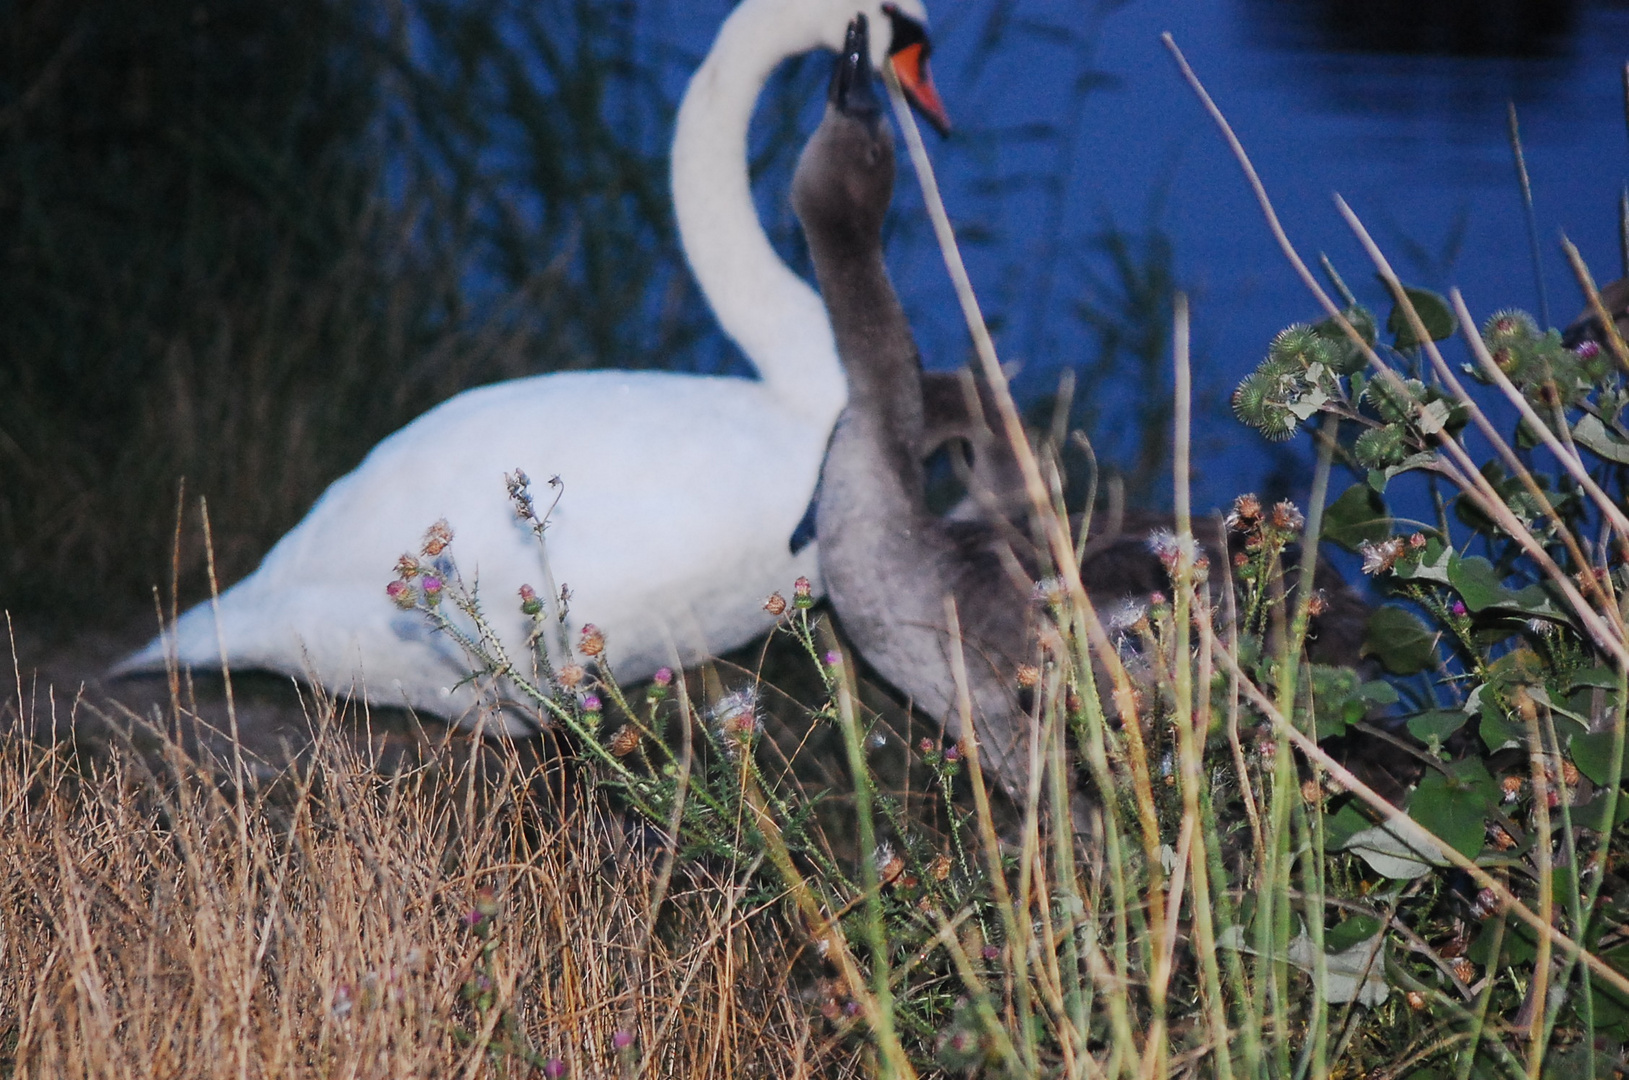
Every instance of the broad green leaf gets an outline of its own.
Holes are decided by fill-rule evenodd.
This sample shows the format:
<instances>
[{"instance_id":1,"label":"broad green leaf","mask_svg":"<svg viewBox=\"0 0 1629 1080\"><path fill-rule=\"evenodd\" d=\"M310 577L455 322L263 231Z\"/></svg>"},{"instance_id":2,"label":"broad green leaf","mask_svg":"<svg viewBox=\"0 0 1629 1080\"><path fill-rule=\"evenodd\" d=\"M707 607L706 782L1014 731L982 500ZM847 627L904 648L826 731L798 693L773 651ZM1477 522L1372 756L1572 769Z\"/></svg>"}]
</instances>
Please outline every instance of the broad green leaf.
<instances>
[{"instance_id":1,"label":"broad green leaf","mask_svg":"<svg viewBox=\"0 0 1629 1080\"><path fill-rule=\"evenodd\" d=\"M1573 440L1603 458L1621 464L1629 464L1629 444L1613 433L1593 414L1586 412L1572 429Z\"/></svg>"},{"instance_id":2,"label":"broad green leaf","mask_svg":"<svg viewBox=\"0 0 1629 1080\"><path fill-rule=\"evenodd\" d=\"M1435 664L1435 645L1438 635L1434 633L1418 618L1410 612L1394 605L1384 605L1374 611L1367 624L1362 654L1376 656L1388 671L1397 675L1411 675L1428 669Z\"/></svg>"},{"instance_id":3,"label":"broad green leaf","mask_svg":"<svg viewBox=\"0 0 1629 1080\"><path fill-rule=\"evenodd\" d=\"M1367 476L1367 484L1378 493L1383 493L1390 479L1403 473L1432 464L1437 458L1436 452L1422 452L1411 455L1398 464L1382 470L1369 470Z\"/></svg>"},{"instance_id":4,"label":"broad green leaf","mask_svg":"<svg viewBox=\"0 0 1629 1080\"><path fill-rule=\"evenodd\" d=\"M1430 340L1437 341L1451 337L1457 330L1457 321L1446 299L1434 291L1404 285L1403 290L1405 296L1416 312ZM1398 304L1392 308L1387 321L1387 330L1395 335L1395 347L1402 350L1420 344L1404 305Z\"/></svg>"},{"instance_id":5,"label":"broad green leaf","mask_svg":"<svg viewBox=\"0 0 1629 1080\"><path fill-rule=\"evenodd\" d=\"M1614 733L1610 730L1602 732L1575 734L1569 743L1569 754L1580 772L1596 785L1607 785L1612 774ZM1619 762L1619 783L1629 776L1629 751L1625 751L1624 760Z\"/></svg>"},{"instance_id":6,"label":"broad green leaf","mask_svg":"<svg viewBox=\"0 0 1629 1080\"><path fill-rule=\"evenodd\" d=\"M1358 855L1375 871L1386 877L1397 879L1412 879L1422 876L1433 868L1449 865L1438 844L1411 817L1401 816L1388 822L1370 827L1350 837L1344 848Z\"/></svg>"},{"instance_id":7,"label":"broad green leaf","mask_svg":"<svg viewBox=\"0 0 1629 1080\"><path fill-rule=\"evenodd\" d=\"M1339 952L1326 952L1322 959L1327 976L1324 998L1333 1005L1355 1000L1372 1008L1384 1003L1390 992L1390 985L1385 981L1386 945L1382 940L1376 948L1375 942L1367 939ZM1316 972L1317 950L1304 928L1299 935L1290 941L1282 954L1277 957L1311 976ZM1217 946L1254 955L1258 952L1247 941L1244 926L1236 925L1223 929L1217 936Z\"/></svg>"},{"instance_id":8,"label":"broad green leaf","mask_svg":"<svg viewBox=\"0 0 1629 1080\"><path fill-rule=\"evenodd\" d=\"M1366 484L1357 484L1350 487L1324 511L1321 538L1335 543L1351 551L1356 551L1362 542L1381 542L1390 535L1390 521L1388 509L1381 496Z\"/></svg>"},{"instance_id":9,"label":"broad green leaf","mask_svg":"<svg viewBox=\"0 0 1629 1080\"><path fill-rule=\"evenodd\" d=\"M1326 848L1330 850L1343 850L1350 838L1370 827L1371 823L1356 807L1353 803L1348 802L1335 813L1324 815L1324 833Z\"/></svg>"},{"instance_id":10,"label":"broad green leaf","mask_svg":"<svg viewBox=\"0 0 1629 1080\"><path fill-rule=\"evenodd\" d=\"M1525 727L1510 720L1494 702L1484 703L1480 711L1479 735L1490 753L1509 748L1518 748L1524 745L1527 733Z\"/></svg>"},{"instance_id":11,"label":"broad green leaf","mask_svg":"<svg viewBox=\"0 0 1629 1080\"><path fill-rule=\"evenodd\" d=\"M1372 705L1385 706L1396 704L1400 699L1396 688L1383 680L1372 680L1363 683L1358 689L1359 696Z\"/></svg>"},{"instance_id":12,"label":"broad green leaf","mask_svg":"<svg viewBox=\"0 0 1629 1080\"><path fill-rule=\"evenodd\" d=\"M1503 586L1502 577L1488 560L1479 556L1452 559L1448 568L1449 584L1454 588L1471 612L1479 612L1489 607L1515 603L1517 594Z\"/></svg>"},{"instance_id":13,"label":"broad green leaf","mask_svg":"<svg viewBox=\"0 0 1629 1080\"><path fill-rule=\"evenodd\" d=\"M1598 666L1574 672L1569 677L1568 688L1591 687L1609 689L1616 689L1619 683L1618 674L1611 669L1603 666Z\"/></svg>"},{"instance_id":14,"label":"broad green leaf","mask_svg":"<svg viewBox=\"0 0 1629 1080\"><path fill-rule=\"evenodd\" d=\"M1471 718L1466 712L1454 710L1433 710L1410 717L1407 721L1408 730L1413 736L1428 745L1445 740L1467 722Z\"/></svg>"},{"instance_id":15,"label":"broad green leaf","mask_svg":"<svg viewBox=\"0 0 1629 1080\"><path fill-rule=\"evenodd\" d=\"M1409 815L1463 855L1473 858L1483 847L1486 817L1497 805L1499 789L1480 759L1471 758L1449 764L1446 773L1428 769L1409 804Z\"/></svg>"},{"instance_id":16,"label":"broad green leaf","mask_svg":"<svg viewBox=\"0 0 1629 1080\"><path fill-rule=\"evenodd\" d=\"M1450 584L1450 569L1452 561L1457 557L1452 550L1444 545L1435 536L1428 540L1422 554L1416 559L1400 559L1393 571L1394 576L1401 580L1419 580Z\"/></svg>"},{"instance_id":17,"label":"broad green leaf","mask_svg":"<svg viewBox=\"0 0 1629 1080\"><path fill-rule=\"evenodd\" d=\"M1324 928L1324 948L1327 953L1338 953L1359 943L1369 941L1382 927L1379 919L1368 915L1354 914L1334 926Z\"/></svg>"}]
</instances>

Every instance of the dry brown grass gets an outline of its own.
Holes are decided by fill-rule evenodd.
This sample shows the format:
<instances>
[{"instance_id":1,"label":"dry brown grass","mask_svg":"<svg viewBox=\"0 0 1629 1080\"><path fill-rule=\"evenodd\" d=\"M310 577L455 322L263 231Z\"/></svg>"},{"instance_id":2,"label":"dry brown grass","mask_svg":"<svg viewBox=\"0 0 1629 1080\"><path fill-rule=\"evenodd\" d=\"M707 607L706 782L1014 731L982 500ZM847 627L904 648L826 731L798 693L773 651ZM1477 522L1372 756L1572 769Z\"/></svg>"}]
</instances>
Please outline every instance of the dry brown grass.
<instances>
[{"instance_id":1,"label":"dry brown grass","mask_svg":"<svg viewBox=\"0 0 1629 1080\"><path fill-rule=\"evenodd\" d=\"M791 981L796 947L773 903L748 904L749 867L681 865L660 899L664 852L628 844L621 823L602 806L562 797L568 779L503 747L459 760L444 747L402 766L335 734L333 706L317 702L315 748L273 782L232 786L238 763L183 748L182 740L129 714L109 719L124 735L94 754L8 736L0 745L0 1036L0 1077L517 1076L532 1074L540 1058L559 1058L571 1076L847 1075L862 1063L813 1028L823 1022ZM468 921L485 886L498 908L489 951ZM469 986L485 974L498 1005L479 1011ZM619 1028L633 1035L627 1051L612 1048ZM520 1043L541 1055L528 1064Z\"/></svg>"}]
</instances>

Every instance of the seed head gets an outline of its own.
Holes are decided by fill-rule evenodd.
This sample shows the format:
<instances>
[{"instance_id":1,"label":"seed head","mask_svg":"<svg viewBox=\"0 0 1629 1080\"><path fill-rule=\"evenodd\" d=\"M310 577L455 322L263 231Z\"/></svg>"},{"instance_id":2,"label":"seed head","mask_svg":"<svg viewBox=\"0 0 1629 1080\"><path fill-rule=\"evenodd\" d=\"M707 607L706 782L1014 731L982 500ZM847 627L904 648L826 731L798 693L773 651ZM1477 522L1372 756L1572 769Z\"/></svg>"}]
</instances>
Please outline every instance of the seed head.
<instances>
[{"instance_id":1,"label":"seed head","mask_svg":"<svg viewBox=\"0 0 1629 1080\"><path fill-rule=\"evenodd\" d=\"M1322 589L1316 589L1308 596L1308 612L1311 617L1317 617L1326 613L1330 607L1327 592Z\"/></svg>"},{"instance_id":2,"label":"seed head","mask_svg":"<svg viewBox=\"0 0 1629 1080\"><path fill-rule=\"evenodd\" d=\"M1503 795L1502 801L1507 803L1515 802L1519 796L1524 784L1523 778L1516 775L1507 775L1502 779L1501 784Z\"/></svg>"},{"instance_id":3,"label":"seed head","mask_svg":"<svg viewBox=\"0 0 1629 1080\"><path fill-rule=\"evenodd\" d=\"M1016 670L1016 681L1020 687L1033 688L1039 684L1041 677L1041 671L1037 666L1029 664L1018 664Z\"/></svg>"},{"instance_id":4,"label":"seed head","mask_svg":"<svg viewBox=\"0 0 1629 1080\"><path fill-rule=\"evenodd\" d=\"M948 855L940 854L929 864L928 875L935 881L944 881L948 879L952 868L952 860Z\"/></svg>"},{"instance_id":5,"label":"seed head","mask_svg":"<svg viewBox=\"0 0 1629 1080\"><path fill-rule=\"evenodd\" d=\"M418 561L412 554L404 553L399 558L396 565L396 572L399 578L409 580L417 575L422 570Z\"/></svg>"},{"instance_id":6,"label":"seed head","mask_svg":"<svg viewBox=\"0 0 1629 1080\"><path fill-rule=\"evenodd\" d=\"M906 865L904 858L898 854L890 843L886 840L878 843L872 854L872 861L882 884L886 885L891 883L903 873Z\"/></svg>"},{"instance_id":7,"label":"seed head","mask_svg":"<svg viewBox=\"0 0 1629 1080\"><path fill-rule=\"evenodd\" d=\"M618 757L624 757L633 752L638 747L640 740L640 732L632 724L624 724L613 735L609 745L611 752Z\"/></svg>"},{"instance_id":8,"label":"seed head","mask_svg":"<svg viewBox=\"0 0 1629 1080\"><path fill-rule=\"evenodd\" d=\"M600 656L604 651L605 645L605 639L603 634L595 624L585 623L581 629L578 649L583 655L591 658Z\"/></svg>"},{"instance_id":9,"label":"seed head","mask_svg":"<svg viewBox=\"0 0 1629 1080\"><path fill-rule=\"evenodd\" d=\"M1304 527L1305 521L1304 517L1294 503L1287 500L1276 503L1272 510L1271 523L1274 528L1284 532L1298 532Z\"/></svg>"},{"instance_id":10,"label":"seed head","mask_svg":"<svg viewBox=\"0 0 1629 1080\"><path fill-rule=\"evenodd\" d=\"M1399 537L1395 537L1379 542L1364 541L1359 546L1359 551L1364 560L1362 570L1365 575L1372 575L1390 571L1402 553L1404 541Z\"/></svg>"},{"instance_id":11,"label":"seed head","mask_svg":"<svg viewBox=\"0 0 1629 1080\"><path fill-rule=\"evenodd\" d=\"M777 618L785 612L787 605L785 598L778 592L773 592L763 601L763 609Z\"/></svg>"},{"instance_id":12,"label":"seed head","mask_svg":"<svg viewBox=\"0 0 1629 1080\"><path fill-rule=\"evenodd\" d=\"M453 531L444 517L431 525L424 535L421 547L421 553L428 557L434 557L440 555L453 540Z\"/></svg>"},{"instance_id":13,"label":"seed head","mask_svg":"<svg viewBox=\"0 0 1629 1080\"><path fill-rule=\"evenodd\" d=\"M1253 493L1246 493L1237 496L1232 510L1226 518L1225 523L1230 530L1243 532L1253 529L1258 525L1262 511L1260 499Z\"/></svg>"},{"instance_id":14,"label":"seed head","mask_svg":"<svg viewBox=\"0 0 1629 1080\"><path fill-rule=\"evenodd\" d=\"M564 689L571 690L581 683L586 675L585 669L580 665L574 662L563 664L556 674L556 682Z\"/></svg>"},{"instance_id":15,"label":"seed head","mask_svg":"<svg viewBox=\"0 0 1629 1080\"><path fill-rule=\"evenodd\" d=\"M1476 967L1468 958L1460 957L1453 962L1451 966L1454 975L1459 981L1468 985L1476 978Z\"/></svg>"}]
</instances>

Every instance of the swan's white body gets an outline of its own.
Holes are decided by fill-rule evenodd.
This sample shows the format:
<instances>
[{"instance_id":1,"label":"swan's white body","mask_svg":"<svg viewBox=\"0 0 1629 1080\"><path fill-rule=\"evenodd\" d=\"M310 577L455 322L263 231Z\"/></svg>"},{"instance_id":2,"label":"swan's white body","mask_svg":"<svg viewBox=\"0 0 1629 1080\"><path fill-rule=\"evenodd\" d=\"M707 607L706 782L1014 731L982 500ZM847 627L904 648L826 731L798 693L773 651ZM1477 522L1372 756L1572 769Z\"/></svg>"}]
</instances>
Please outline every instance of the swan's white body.
<instances>
[{"instance_id":1,"label":"swan's white body","mask_svg":"<svg viewBox=\"0 0 1629 1080\"><path fill-rule=\"evenodd\" d=\"M219 597L219 627L208 602L185 612L174 629L118 665L118 673L162 668L167 654L198 668L230 665L309 676L329 689L456 718L467 714L477 694L459 683L470 666L454 641L432 632L420 614L395 607L383 591L399 554L414 550L427 526L444 517L456 533L451 553L466 583L478 583L485 611L514 660L522 659L529 622L519 611L518 586L547 590L538 543L507 502L502 476L519 467L533 478L540 511L555 497L541 482L558 474L564 486L546 534L552 580L571 589L570 632L591 621L605 631L605 660L622 680L640 680L677 657L684 664L740 645L770 629L762 598L804 576L819 583L815 545L793 552L790 541L814 490L831 428L846 399L846 384L820 297L776 256L755 214L747 172L746 138L755 99L772 70L786 57L821 47L838 49L857 0L746 0L730 15L686 93L676 126L672 167L676 214L689 261L720 322L760 372L760 380L615 370L541 375L462 392L381 442L354 471L332 484L301 523L279 541L254 573Z\"/></svg>"}]
</instances>

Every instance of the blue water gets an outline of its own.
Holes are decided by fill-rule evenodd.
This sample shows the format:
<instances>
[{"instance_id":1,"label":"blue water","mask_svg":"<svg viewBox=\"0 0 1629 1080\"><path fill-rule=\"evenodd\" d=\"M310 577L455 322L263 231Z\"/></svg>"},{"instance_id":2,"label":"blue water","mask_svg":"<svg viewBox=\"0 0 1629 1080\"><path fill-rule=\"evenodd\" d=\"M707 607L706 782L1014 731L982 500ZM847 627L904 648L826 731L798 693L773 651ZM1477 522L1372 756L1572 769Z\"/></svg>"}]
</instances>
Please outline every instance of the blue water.
<instances>
[{"instance_id":1,"label":"blue water","mask_svg":"<svg viewBox=\"0 0 1629 1080\"><path fill-rule=\"evenodd\" d=\"M1169 237L1177 284L1191 295L1198 403L1197 503L1224 504L1241 490L1304 485L1310 453L1307 436L1275 449L1231 418L1227 397L1284 324L1321 315L1274 241L1235 161L1159 40L1169 30L1236 129L1265 183L1291 239L1310 263L1325 252L1358 296L1385 314L1384 293L1332 202L1338 191L1361 216L1407 282L1443 290L1457 286L1479 317L1506 306L1541 309L1508 136L1507 102L1516 103L1532 185L1551 322L1563 325L1581 310L1580 293L1557 245L1562 232L1574 240L1601 282L1621 276L1616 203L1629 171L1621 76L1629 50L1629 7L1578 3L1565 32L1537 44L1537 57L1457 57L1341 51L1294 16L1317 8L1316 0L1136 0L1108 8L1080 0L938 4L928 0L936 48L934 70L959 132L932 147L949 211L968 242L964 252L1004 359L1022 369L1016 384L1031 399L1055 386L1058 369L1092 357L1097 341L1075 308L1114 295L1115 278L1092 238L1109 228ZM951 368L968 360L967 336L903 157L889 262L930 368ZM1167 392L1138 372L1122 372L1083 386L1108 456L1124 455L1138 398ZM700 56L730 5L714 2L651 7L649 33L680 54ZM785 195L791 158L769 166L757 187L760 210L787 258L805 267ZM800 107L805 131L817 120L827 68L813 62L772 87L764 111ZM995 49L982 46L996 18L1003 20Z\"/></svg>"},{"instance_id":2,"label":"blue water","mask_svg":"<svg viewBox=\"0 0 1629 1080\"><path fill-rule=\"evenodd\" d=\"M1293 242L1309 260L1325 251L1360 297L1378 306L1383 298L1366 258L1333 208L1332 194L1340 192L1361 216L1407 280L1439 289L1457 286L1478 315L1512 304L1538 312L1539 301L1507 132L1507 101L1516 103L1532 183L1552 321L1567 322L1580 310L1580 294L1556 242L1563 231L1577 244L1601 282L1621 275L1616 204L1629 169L1620 72L1629 53L1629 9L1585 6L1553 57L1539 59L1457 58L1319 52L1270 31L1271 5L1230 0L1139 0L1105 18L1096 63L1116 84L1090 95L1078 116L1082 147L1070 178L1064 234L1088 233L1103 217L1134 225L1152 216L1174 239L1178 280L1193 296L1194 329L1208 404L1209 452L1200 460L1199 492L1213 503L1259 481L1274 463L1261 442L1227 416L1225 394L1258 361L1271 334L1292 319L1314 317L1318 310L1271 238L1241 172L1158 40L1170 30L1249 150ZM1001 107L1064 125L1044 66L1014 55L1003 67ZM945 93L953 109L988 107L964 102L952 85ZM1020 205L1012 209L1015 235L1026 218Z\"/></svg>"}]
</instances>

